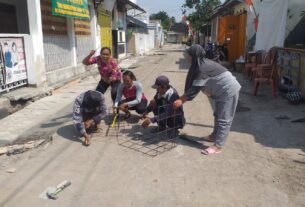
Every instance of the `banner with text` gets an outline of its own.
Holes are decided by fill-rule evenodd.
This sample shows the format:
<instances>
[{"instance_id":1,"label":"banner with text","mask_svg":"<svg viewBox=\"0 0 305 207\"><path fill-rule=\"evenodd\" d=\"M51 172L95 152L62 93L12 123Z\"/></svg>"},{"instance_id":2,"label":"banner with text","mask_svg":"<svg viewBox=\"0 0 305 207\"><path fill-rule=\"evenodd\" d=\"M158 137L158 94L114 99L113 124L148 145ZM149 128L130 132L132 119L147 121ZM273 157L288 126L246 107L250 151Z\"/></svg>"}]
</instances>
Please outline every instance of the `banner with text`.
<instances>
[{"instance_id":1,"label":"banner with text","mask_svg":"<svg viewBox=\"0 0 305 207\"><path fill-rule=\"evenodd\" d=\"M72 18L85 19L90 19L87 0L52 0L52 14L56 16L63 16Z\"/></svg>"}]
</instances>

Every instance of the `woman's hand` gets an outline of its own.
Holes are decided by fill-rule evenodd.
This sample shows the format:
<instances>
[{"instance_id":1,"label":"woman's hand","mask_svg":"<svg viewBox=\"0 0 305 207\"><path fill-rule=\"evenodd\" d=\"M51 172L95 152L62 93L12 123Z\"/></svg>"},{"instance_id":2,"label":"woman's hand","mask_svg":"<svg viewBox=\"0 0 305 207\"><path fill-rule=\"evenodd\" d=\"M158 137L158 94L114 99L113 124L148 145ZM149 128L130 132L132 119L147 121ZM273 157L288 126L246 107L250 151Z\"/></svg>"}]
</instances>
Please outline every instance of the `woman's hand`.
<instances>
[{"instance_id":1,"label":"woman's hand","mask_svg":"<svg viewBox=\"0 0 305 207\"><path fill-rule=\"evenodd\" d=\"M113 115L115 115L119 114L119 108L117 107L113 107Z\"/></svg>"},{"instance_id":2,"label":"woman's hand","mask_svg":"<svg viewBox=\"0 0 305 207\"><path fill-rule=\"evenodd\" d=\"M95 54L95 50L91 50L88 56L87 56L83 59L82 63L87 66L90 65L89 59Z\"/></svg>"},{"instance_id":3,"label":"woman's hand","mask_svg":"<svg viewBox=\"0 0 305 207\"><path fill-rule=\"evenodd\" d=\"M143 120L142 126L143 128L147 128L151 123L151 122L150 118L145 118L144 122Z\"/></svg>"},{"instance_id":4,"label":"woman's hand","mask_svg":"<svg viewBox=\"0 0 305 207\"><path fill-rule=\"evenodd\" d=\"M84 122L85 128L85 129L89 129L94 123L94 121L95 120L91 119L89 120L88 120Z\"/></svg>"},{"instance_id":5,"label":"woman's hand","mask_svg":"<svg viewBox=\"0 0 305 207\"><path fill-rule=\"evenodd\" d=\"M89 54L90 56L90 57L94 55L96 51L95 50L91 50Z\"/></svg>"},{"instance_id":6,"label":"woman's hand","mask_svg":"<svg viewBox=\"0 0 305 207\"><path fill-rule=\"evenodd\" d=\"M109 83L114 82L116 79L113 77L109 77L108 81L109 79Z\"/></svg>"},{"instance_id":7,"label":"woman's hand","mask_svg":"<svg viewBox=\"0 0 305 207\"><path fill-rule=\"evenodd\" d=\"M178 99L174 102L173 107L174 109L178 109L178 108L182 107L182 106L187 100L186 95L185 97L184 95L179 98L181 99Z\"/></svg>"},{"instance_id":8,"label":"woman's hand","mask_svg":"<svg viewBox=\"0 0 305 207\"><path fill-rule=\"evenodd\" d=\"M178 109L179 108L183 105L183 101L181 99L177 99L174 103L173 105L174 109Z\"/></svg>"},{"instance_id":9,"label":"woman's hand","mask_svg":"<svg viewBox=\"0 0 305 207\"><path fill-rule=\"evenodd\" d=\"M128 104L126 103L124 103L120 105L119 108L120 110L125 111L128 109Z\"/></svg>"}]
</instances>

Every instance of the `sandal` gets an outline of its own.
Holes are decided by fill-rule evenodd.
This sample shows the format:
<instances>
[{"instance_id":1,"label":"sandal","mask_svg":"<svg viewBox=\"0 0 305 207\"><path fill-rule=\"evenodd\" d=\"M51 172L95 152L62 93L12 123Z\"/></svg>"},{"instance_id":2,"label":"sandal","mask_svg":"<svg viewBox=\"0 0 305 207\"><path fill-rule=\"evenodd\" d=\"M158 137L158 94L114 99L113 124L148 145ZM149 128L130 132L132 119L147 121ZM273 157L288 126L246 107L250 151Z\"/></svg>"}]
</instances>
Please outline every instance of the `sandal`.
<instances>
[{"instance_id":1,"label":"sandal","mask_svg":"<svg viewBox=\"0 0 305 207\"><path fill-rule=\"evenodd\" d=\"M201 153L205 155L217 154L221 153L221 152L220 148L219 150L216 150L216 149L212 147L208 147L207 149L201 150Z\"/></svg>"}]
</instances>

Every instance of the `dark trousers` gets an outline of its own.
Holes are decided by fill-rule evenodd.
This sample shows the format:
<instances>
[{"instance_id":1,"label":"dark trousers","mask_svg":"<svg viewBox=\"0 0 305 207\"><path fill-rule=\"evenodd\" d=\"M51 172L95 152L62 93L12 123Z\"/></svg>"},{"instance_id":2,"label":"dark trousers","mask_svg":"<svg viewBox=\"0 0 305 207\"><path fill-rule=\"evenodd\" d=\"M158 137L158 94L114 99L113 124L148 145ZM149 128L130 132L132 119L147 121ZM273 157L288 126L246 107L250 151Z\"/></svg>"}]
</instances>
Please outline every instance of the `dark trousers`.
<instances>
[{"instance_id":1,"label":"dark trousers","mask_svg":"<svg viewBox=\"0 0 305 207\"><path fill-rule=\"evenodd\" d=\"M183 111L181 109L177 109L175 113L173 114L168 114L165 118L161 120L157 120L158 126L162 128L166 128L166 127L178 129L182 129L184 127L185 123L185 119ZM153 114L156 116L165 112L166 110L165 106L166 107L162 101L163 100L159 100L158 99L156 108L153 109Z\"/></svg>"},{"instance_id":2,"label":"dark trousers","mask_svg":"<svg viewBox=\"0 0 305 207\"><path fill-rule=\"evenodd\" d=\"M147 100L145 99L146 100L141 100L141 102L135 106L129 108L129 110L135 110L138 114L142 114L146 111L147 105ZM127 99L120 101L119 104L120 105L124 103L126 103L130 101L132 101L132 100L127 98Z\"/></svg>"},{"instance_id":3,"label":"dark trousers","mask_svg":"<svg viewBox=\"0 0 305 207\"><path fill-rule=\"evenodd\" d=\"M104 94L109 87L110 85L111 87L111 98L113 102L115 101L117 93L117 89L121 82L120 80L119 80L112 82L109 84L103 80L101 79L97 86L96 91L98 91Z\"/></svg>"}]
</instances>

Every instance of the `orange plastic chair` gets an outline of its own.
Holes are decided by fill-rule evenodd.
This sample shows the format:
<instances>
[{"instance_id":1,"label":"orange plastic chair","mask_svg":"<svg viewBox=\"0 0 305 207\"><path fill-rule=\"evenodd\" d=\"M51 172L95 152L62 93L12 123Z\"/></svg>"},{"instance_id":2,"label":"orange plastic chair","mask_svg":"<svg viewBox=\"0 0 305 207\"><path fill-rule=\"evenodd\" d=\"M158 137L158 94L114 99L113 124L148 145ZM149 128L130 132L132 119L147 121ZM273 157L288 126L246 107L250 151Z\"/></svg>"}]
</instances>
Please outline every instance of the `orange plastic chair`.
<instances>
[{"instance_id":1,"label":"orange plastic chair","mask_svg":"<svg viewBox=\"0 0 305 207\"><path fill-rule=\"evenodd\" d=\"M254 54L249 54L247 55L248 57L249 62L245 64L244 70L244 74L245 78L250 79L252 79L252 72L253 68L254 68L259 64L261 63L262 59L262 51L258 51Z\"/></svg>"},{"instance_id":2,"label":"orange plastic chair","mask_svg":"<svg viewBox=\"0 0 305 207\"><path fill-rule=\"evenodd\" d=\"M246 79L250 78L250 73L253 67L256 67L257 63L256 65L256 57L254 56L252 56L248 59L250 59L249 62L250 63L246 63L244 69L244 76Z\"/></svg>"}]
</instances>

